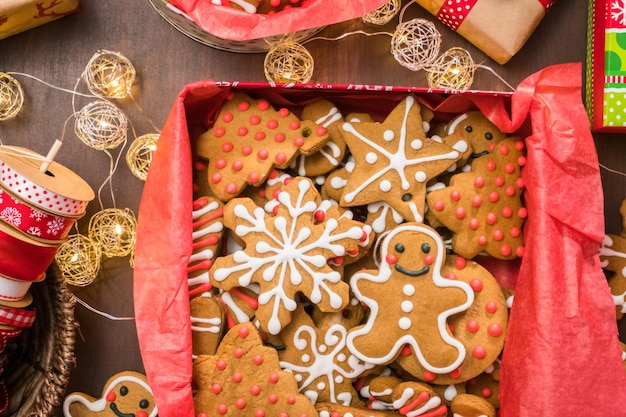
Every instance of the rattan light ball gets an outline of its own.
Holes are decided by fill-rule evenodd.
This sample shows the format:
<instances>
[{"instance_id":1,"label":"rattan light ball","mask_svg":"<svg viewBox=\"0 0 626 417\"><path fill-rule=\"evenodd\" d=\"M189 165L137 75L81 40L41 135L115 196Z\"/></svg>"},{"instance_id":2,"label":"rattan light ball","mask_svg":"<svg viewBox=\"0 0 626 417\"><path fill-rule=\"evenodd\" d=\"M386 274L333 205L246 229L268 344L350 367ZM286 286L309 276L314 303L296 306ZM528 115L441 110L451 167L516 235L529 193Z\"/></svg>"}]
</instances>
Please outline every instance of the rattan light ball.
<instances>
[{"instance_id":1,"label":"rattan light ball","mask_svg":"<svg viewBox=\"0 0 626 417\"><path fill-rule=\"evenodd\" d=\"M82 287L91 284L97 276L100 268L101 260L101 252L99 246L89 238L80 234L75 234L69 236L65 242L60 246L55 258L58 267L67 283L76 286Z\"/></svg>"},{"instance_id":2,"label":"rattan light ball","mask_svg":"<svg viewBox=\"0 0 626 417\"><path fill-rule=\"evenodd\" d=\"M109 257L124 256L128 255L133 251L136 239L136 230L137 222L134 213L129 209L107 208L93 215L90 220L88 232L89 238L95 242L100 248L103 254Z\"/></svg>"},{"instance_id":3,"label":"rattan light ball","mask_svg":"<svg viewBox=\"0 0 626 417\"><path fill-rule=\"evenodd\" d=\"M93 55L86 67L83 75L89 90L94 94L101 97L110 98L124 98L130 94L130 90L135 80L136 72L131 62L124 56L119 53L105 50L100 50Z\"/></svg>"},{"instance_id":4,"label":"rattan light ball","mask_svg":"<svg viewBox=\"0 0 626 417\"><path fill-rule=\"evenodd\" d=\"M12 119L19 113L23 105L24 95L21 85L16 79L8 74L0 72L0 121Z\"/></svg>"},{"instance_id":5,"label":"rattan light ball","mask_svg":"<svg viewBox=\"0 0 626 417\"><path fill-rule=\"evenodd\" d=\"M152 154L156 149L158 140L161 135L155 134L146 134L137 138L130 146L126 155L126 162L132 174L144 182L147 177L148 172L152 159Z\"/></svg>"},{"instance_id":6,"label":"rattan light ball","mask_svg":"<svg viewBox=\"0 0 626 417\"><path fill-rule=\"evenodd\" d=\"M441 35L437 30L433 22L426 19L416 18L398 25L392 37L391 46L391 52L395 59L403 66L411 70L417 71L430 66L436 59L440 49L441 41Z\"/></svg>"},{"instance_id":7,"label":"rattan light ball","mask_svg":"<svg viewBox=\"0 0 626 417\"><path fill-rule=\"evenodd\" d=\"M384 25L391 21L395 17L399 11L401 6L400 0L391 0L376 9L362 17L362 20L366 23L377 25Z\"/></svg>"},{"instance_id":8,"label":"rattan light ball","mask_svg":"<svg viewBox=\"0 0 626 417\"><path fill-rule=\"evenodd\" d=\"M90 103L84 107L77 113L75 121L75 134L81 141L90 147L97 150L114 149L127 139L128 121L125 115L118 107L106 100L98 100L98 101Z\"/></svg>"},{"instance_id":9,"label":"rattan light ball","mask_svg":"<svg viewBox=\"0 0 626 417\"><path fill-rule=\"evenodd\" d=\"M453 47L440 56L433 65L427 69L429 87L449 90L464 91L470 88L473 83L475 68L474 62L468 51L458 47Z\"/></svg>"},{"instance_id":10,"label":"rattan light ball","mask_svg":"<svg viewBox=\"0 0 626 417\"><path fill-rule=\"evenodd\" d=\"M264 72L268 81L276 83L306 83L311 79L313 72L314 64L312 56L305 47L300 44L293 42L281 42L271 48L266 55L264 63Z\"/></svg>"}]
</instances>

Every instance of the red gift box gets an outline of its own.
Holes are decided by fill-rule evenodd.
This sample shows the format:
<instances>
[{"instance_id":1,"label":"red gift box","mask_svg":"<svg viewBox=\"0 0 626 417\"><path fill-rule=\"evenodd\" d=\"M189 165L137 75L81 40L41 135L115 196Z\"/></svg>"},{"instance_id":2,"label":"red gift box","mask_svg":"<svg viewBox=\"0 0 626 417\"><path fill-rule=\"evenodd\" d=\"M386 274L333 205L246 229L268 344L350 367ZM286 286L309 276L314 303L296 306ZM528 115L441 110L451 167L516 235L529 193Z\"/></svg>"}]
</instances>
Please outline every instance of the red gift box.
<instances>
[{"instance_id":1,"label":"red gift box","mask_svg":"<svg viewBox=\"0 0 626 417\"><path fill-rule=\"evenodd\" d=\"M516 280L515 299L511 312L501 371L501 415L505 417L594 415L611 416L623 415L623 405L626 400L626 380L618 338L612 298L599 262L598 249L604 235L602 188L593 139L590 133L580 95L580 64L569 64L546 68L523 81L514 94L472 93L448 95L419 89L345 85L323 86L297 85L292 88L271 87L266 84L199 82L186 86L178 96L162 131L158 149L154 154L140 206L135 257L134 301L139 342L146 371L161 416L193 417L191 331L187 276L187 268L192 250L192 171L194 143L200 133L207 129L229 91L235 89L263 97L275 105L298 108L316 98L324 97L351 111L366 111L384 115L409 92L419 95L438 115L455 114L477 107L503 131L525 135L528 152L524 178L527 188L525 196L529 214L524 233L526 249Z\"/></svg>"}]
</instances>

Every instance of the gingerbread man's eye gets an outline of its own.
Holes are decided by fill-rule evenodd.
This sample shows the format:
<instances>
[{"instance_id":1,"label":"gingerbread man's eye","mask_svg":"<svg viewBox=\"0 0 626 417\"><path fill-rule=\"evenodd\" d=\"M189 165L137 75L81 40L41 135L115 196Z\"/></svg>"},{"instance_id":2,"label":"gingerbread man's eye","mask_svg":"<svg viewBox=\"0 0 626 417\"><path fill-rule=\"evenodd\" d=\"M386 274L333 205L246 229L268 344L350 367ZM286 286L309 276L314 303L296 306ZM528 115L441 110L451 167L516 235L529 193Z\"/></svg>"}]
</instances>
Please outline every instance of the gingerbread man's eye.
<instances>
[{"instance_id":1,"label":"gingerbread man's eye","mask_svg":"<svg viewBox=\"0 0 626 417\"><path fill-rule=\"evenodd\" d=\"M148 408L150 404L148 400L144 399L143 399L139 402L139 406L141 409L145 409Z\"/></svg>"},{"instance_id":2,"label":"gingerbread man's eye","mask_svg":"<svg viewBox=\"0 0 626 417\"><path fill-rule=\"evenodd\" d=\"M491 140L493 139L493 135L489 132L486 132L484 135L485 139L487 140Z\"/></svg>"},{"instance_id":3,"label":"gingerbread man's eye","mask_svg":"<svg viewBox=\"0 0 626 417\"><path fill-rule=\"evenodd\" d=\"M471 133L473 130L472 126L466 126L465 128L466 132Z\"/></svg>"},{"instance_id":4,"label":"gingerbread man's eye","mask_svg":"<svg viewBox=\"0 0 626 417\"><path fill-rule=\"evenodd\" d=\"M400 253L403 253L405 249L404 245L401 243L397 243L395 246L395 250Z\"/></svg>"},{"instance_id":5,"label":"gingerbread man's eye","mask_svg":"<svg viewBox=\"0 0 626 417\"><path fill-rule=\"evenodd\" d=\"M126 386L121 386L120 389L120 395L124 396L127 395L129 390L128 389Z\"/></svg>"},{"instance_id":6,"label":"gingerbread man's eye","mask_svg":"<svg viewBox=\"0 0 626 417\"><path fill-rule=\"evenodd\" d=\"M430 252L431 248L429 244L427 243L423 243L421 247L422 252L426 254Z\"/></svg>"}]
</instances>

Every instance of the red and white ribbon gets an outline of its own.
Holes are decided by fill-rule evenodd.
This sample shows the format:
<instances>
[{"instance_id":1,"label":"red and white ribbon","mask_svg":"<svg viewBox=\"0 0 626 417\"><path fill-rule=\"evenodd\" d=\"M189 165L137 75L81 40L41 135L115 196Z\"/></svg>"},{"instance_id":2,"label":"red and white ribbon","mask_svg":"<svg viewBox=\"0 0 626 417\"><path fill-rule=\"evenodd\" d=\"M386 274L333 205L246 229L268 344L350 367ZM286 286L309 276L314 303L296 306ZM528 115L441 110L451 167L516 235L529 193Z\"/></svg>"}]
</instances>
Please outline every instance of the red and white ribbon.
<instances>
[{"instance_id":1,"label":"red and white ribbon","mask_svg":"<svg viewBox=\"0 0 626 417\"><path fill-rule=\"evenodd\" d=\"M0 352L3 352L8 342L12 339L20 335L22 331L22 329L0 329Z\"/></svg>"},{"instance_id":2,"label":"red and white ribbon","mask_svg":"<svg viewBox=\"0 0 626 417\"><path fill-rule=\"evenodd\" d=\"M436 16L438 20L439 20L453 30L456 31L467 17L478 0L445 0L438 12ZM547 10L554 4L556 0L537 0Z\"/></svg>"},{"instance_id":3,"label":"red and white ribbon","mask_svg":"<svg viewBox=\"0 0 626 417\"><path fill-rule=\"evenodd\" d=\"M6 226L0 224L0 275L5 278L9 278L16 281L27 281L31 282L35 281L42 276L53 261L58 249L58 245L47 245L33 241L26 241L19 238L15 235L18 232L7 230ZM4 299L20 299L18 298L5 298L9 295L0 287L0 298L5 297ZM9 289L16 291L19 284L13 284Z\"/></svg>"},{"instance_id":4,"label":"red and white ribbon","mask_svg":"<svg viewBox=\"0 0 626 417\"><path fill-rule=\"evenodd\" d=\"M36 315L36 311L34 310L6 307L0 307L0 323L14 327L23 328L31 327L34 322Z\"/></svg>"},{"instance_id":5,"label":"red and white ribbon","mask_svg":"<svg viewBox=\"0 0 626 417\"><path fill-rule=\"evenodd\" d=\"M22 232L37 239L56 241L64 240L68 235L70 230L74 223L74 219L58 216L33 207L25 203L18 198L13 196L0 186L0 220Z\"/></svg>"}]
</instances>

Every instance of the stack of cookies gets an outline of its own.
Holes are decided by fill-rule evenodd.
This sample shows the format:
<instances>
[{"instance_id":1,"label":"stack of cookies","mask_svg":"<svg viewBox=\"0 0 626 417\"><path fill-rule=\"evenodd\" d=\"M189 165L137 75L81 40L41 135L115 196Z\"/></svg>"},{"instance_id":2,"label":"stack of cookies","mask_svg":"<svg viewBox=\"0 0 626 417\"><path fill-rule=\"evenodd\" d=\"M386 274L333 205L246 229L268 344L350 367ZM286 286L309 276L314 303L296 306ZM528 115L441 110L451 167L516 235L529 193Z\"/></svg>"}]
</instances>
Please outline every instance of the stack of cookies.
<instances>
[{"instance_id":1,"label":"stack of cookies","mask_svg":"<svg viewBox=\"0 0 626 417\"><path fill-rule=\"evenodd\" d=\"M198 138L194 185L193 248L188 271L194 362L195 404L197 416L400 416L495 416L498 408L499 359L506 335L510 292L478 260L486 258L507 262L524 255L523 224L527 215L522 196L525 187L520 173L525 163L524 142L501 132L477 110L440 120L415 95L405 94L386 115L345 112L331 101L319 98L294 112L239 92L230 92L211 128Z\"/></svg>"}]
</instances>

